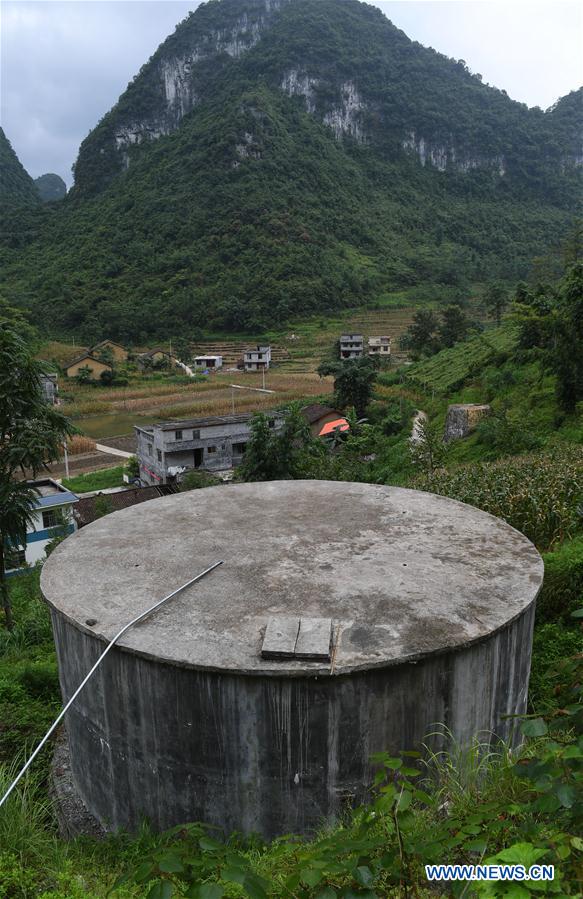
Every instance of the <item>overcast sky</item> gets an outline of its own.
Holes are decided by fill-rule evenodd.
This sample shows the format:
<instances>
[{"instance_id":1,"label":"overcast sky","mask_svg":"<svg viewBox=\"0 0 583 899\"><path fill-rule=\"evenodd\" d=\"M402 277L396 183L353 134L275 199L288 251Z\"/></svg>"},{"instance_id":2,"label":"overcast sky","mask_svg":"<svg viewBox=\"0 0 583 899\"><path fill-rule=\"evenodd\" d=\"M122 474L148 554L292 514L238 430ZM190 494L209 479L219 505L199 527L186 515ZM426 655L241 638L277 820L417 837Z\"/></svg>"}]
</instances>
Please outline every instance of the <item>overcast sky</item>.
<instances>
[{"instance_id":1,"label":"overcast sky","mask_svg":"<svg viewBox=\"0 0 583 899\"><path fill-rule=\"evenodd\" d=\"M23 165L34 178L45 172L57 172L71 185L71 170L80 142L115 102L133 76L168 34L199 3L180 0L0 0L1 42L1 123ZM513 99L545 108L583 83L583 5L577 0L507 0L503 3L475 0L379 0L375 4L412 39L452 57L464 59L472 71L481 73L484 81L506 90Z\"/></svg>"}]
</instances>

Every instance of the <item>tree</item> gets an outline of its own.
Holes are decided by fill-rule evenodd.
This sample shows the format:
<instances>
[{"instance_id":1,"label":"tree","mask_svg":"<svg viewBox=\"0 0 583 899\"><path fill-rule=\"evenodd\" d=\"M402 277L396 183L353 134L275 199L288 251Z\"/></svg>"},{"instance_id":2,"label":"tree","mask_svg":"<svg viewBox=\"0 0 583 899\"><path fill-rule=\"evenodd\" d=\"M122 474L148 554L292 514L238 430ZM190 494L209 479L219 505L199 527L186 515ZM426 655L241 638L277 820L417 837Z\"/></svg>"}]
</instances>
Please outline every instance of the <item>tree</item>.
<instances>
[{"instance_id":1,"label":"tree","mask_svg":"<svg viewBox=\"0 0 583 899\"><path fill-rule=\"evenodd\" d=\"M441 313L441 322L438 330L441 343L445 347L451 347L458 342L466 338L471 326L471 323L460 306L456 304L452 304L447 306Z\"/></svg>"},{"instance_id":2,"label":"tree","mask_svg":"<svg viewBox=\"0 0 583 899\"><path fill-rule=\"evenodd\" d=\"M556 312L553 322L553 345L551 349L551 365L557 377L556 395L559 406L564 412L571 413L575 411L577 403L583 399L583 264L579 263L572 266L560 283Z\"/></svg>"},{"instance_id":3,"label":"tree","mask_svg":"<svg viewBox=\"0 0 583 899\"><path fill-rule=\"evenodd\" d=\"M18 333L13 322L0 319L0 588L6 628L12 629L13 623L6 573L6 551L26 544L26 532L31 521L37 493L26 481L16 481L15 474L30 472L33 477L52 460L58 458L64 440L75 431L71 422L53 407L45 402L40 377L44 366L34 359L30 347Z\"/></svg>"},{"instance_id":4,"label":"tree","mask_svg":"<svg viewBox=\"0 0 583 899\"><path fill-rule=\"evenodd\" d=\"M542 364L557 376L556 393L558 405L563 412L573 413L578 402L583 399L583 288L583 263L578 263L571 266L557 287L538 285L532 293L520 285L513 308L513 315L519 325L519 347L537 351Z\"/></svg>"},{"instance_id":5,"label":"tree","mask_svg":"<svg viewBox=\"0 0 583 899\"><path fill-rule=\"evenodd\" d=\"M378 360L367 357L357 358L333 362L323 362L318 369L318 374L322 377L328 375L334 375L334 402L343 409L353 406L359 419L364 417L368 405L372 397L374 385L378 372Z\"/></svg>"},{"instance_id":6,"label":"tree","mask_svg":"<svg viewBox=\"0 0 583 899\"><path fill-rule=\"evenodd\" d=\"M448 455L448 447L444 442L441 430L437 422L426 419L418 420L416 440L410 442L411 457L413 464L427 474L432 474L436 469L444 466Z\"/></svg>"},{"instance_id":7,"label":"tree","mask_svg":"<svg viewBox=\"0 0 583 899\"><path fill-rule=\"evenodd\" d=\"M79 384L85 384L89 383L92 379L92 374L93 370L90 366L86 365L79 368L77 372L76 379Z\"/></svg>"},{"instance_id":8,"label":"tree","mask_svg":"<svg viewBox=\"0 0 583 899\"><path fill-rule=\"evenodd\" d=\"M115 365L115 357L113 351L111 347L106 345L99 350L96 356L96 358L104 364L109 366L113 369Z\"/></svg>"},{"instance_id":9,"label":"tree","mask_svg":"<svg viewBox=\"0 0 583 899\"><path fill-rule=\"evenodd\" d=\"M402 349L411 350L414 355L432 355L441 349L438 336L439 322L435 312L429 309L421 309L414 314L412 324L400 339L400 345Z\"/></svg>"},{"instance_id":10,"label":"tree","mask_svg":"<svg viewBox=\"0 0 583 899\"><path fill-rule=\"evenodd\" d=\"M112 503L110 497L101 493L95 498L94 510L96 519L103 517L109 514L113 511Z\"/></svg>"},{"instance_id":11,"label":"tree","mask_svg":"<svg viewBox=\"0 0 583 899\"><path fill-rule=\"evenodd\" d=\"M488 287L484 295L484 305L489 316L495 320L497 325L500 325L502 314L509 301L508 293L505 287L499 283L494 283Z\"/></svg>"},{"instance_id":12,"label":"tree","mask_svg":"<svg viewBox=\"0 0 583 899\"><path fill-rule=\"evenodd\" d=\"M246 481L263 481L301 477L305 470L306 456L313 452L317 454L325 451L311 436L309 425L303 414L299 403L292 403L286 412L283 427L276 429L270 425L271 418L263 412L255 415L251 423L251 439L248 444L244 459L238 471L239 476Z\"/></svg>"},{"instance_id":13,"label":"tree","mask_svg":"<svg viewBox=\"0 0 583 899\"><path fill-rule=\"evenodd\" d=\"M185 364L189 365L192 360L192 351L190 341L183 337L176 337L172 339L172 345L173 351L177 359Z\"/></svg>"}]
</instances>

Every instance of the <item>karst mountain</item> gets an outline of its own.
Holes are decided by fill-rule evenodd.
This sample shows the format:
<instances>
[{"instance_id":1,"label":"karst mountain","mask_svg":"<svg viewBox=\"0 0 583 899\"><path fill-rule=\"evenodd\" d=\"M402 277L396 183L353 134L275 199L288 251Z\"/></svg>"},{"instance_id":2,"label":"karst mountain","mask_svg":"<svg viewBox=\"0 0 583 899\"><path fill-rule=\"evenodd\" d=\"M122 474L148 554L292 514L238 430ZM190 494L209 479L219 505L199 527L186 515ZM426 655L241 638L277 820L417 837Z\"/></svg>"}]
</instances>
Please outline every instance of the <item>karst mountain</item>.
<instances>
[{"instance_id":1,"label":"karst mountain","mask_svg":"<svg viewBox=\"0 0 583 899\"><path fill-rule=\"evenodd\" d=\"M532 258L557 243L575 218L580 195L582 91L573 92L545 112L514 101L503 91L489 86L462 60L452 60L411 40L373 6L350 0L210 0L182 21L138 73L117 102L82 143L74 170L75 186L60 203L31 207L30 186L13 163L13 187L29 205L23 220L16 211L4 227L2 256L8 300L32 310L54 332L134 340L205 330L258 331L293 318L376 301L391 291L443 284L443 291L477 282L524 277Z\"/></svg>"}]
</instances>

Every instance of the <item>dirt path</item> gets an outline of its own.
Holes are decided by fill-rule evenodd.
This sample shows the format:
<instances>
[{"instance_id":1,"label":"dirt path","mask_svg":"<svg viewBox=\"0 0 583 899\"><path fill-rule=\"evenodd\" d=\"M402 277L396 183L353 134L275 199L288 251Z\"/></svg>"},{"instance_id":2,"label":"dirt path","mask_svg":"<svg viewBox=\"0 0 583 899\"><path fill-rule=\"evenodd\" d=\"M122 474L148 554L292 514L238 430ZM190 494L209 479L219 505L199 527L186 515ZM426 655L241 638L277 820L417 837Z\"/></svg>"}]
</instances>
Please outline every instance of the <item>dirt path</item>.
<instances>
[{"instance_id":1,"label":"dirt path","mask_svg":"<svg viewBox=\"0 0 583 899\"><path fill-rule=\"evenodd\" d=\"M413 418L412 429L410 440L411 443L415 444L420 442L422 434L421 431L421 427L427 420L427 415L423 410L418 410Z\"/></svg>"}]
</instances>

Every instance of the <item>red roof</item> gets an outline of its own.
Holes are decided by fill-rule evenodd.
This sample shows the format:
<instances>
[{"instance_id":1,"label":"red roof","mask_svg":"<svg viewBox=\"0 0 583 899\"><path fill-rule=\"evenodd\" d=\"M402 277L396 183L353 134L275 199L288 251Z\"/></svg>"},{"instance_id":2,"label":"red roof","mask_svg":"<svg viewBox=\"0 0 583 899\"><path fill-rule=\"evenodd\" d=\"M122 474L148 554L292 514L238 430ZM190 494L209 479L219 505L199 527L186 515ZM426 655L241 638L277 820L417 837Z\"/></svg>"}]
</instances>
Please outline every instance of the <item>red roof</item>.
<instances>
[{"instance_id":1,"label":"red roof","mask_svg":"<svg viewBox=\"0 0 583 899\"><path fill-rule=\"evenodd\" d=\"M342 432L349 430L349 425L346 419L342 418L339 418L324 425L320 431L318 436L324 436L329 434L338 429Z\"/></svg>"}]
</instances>

